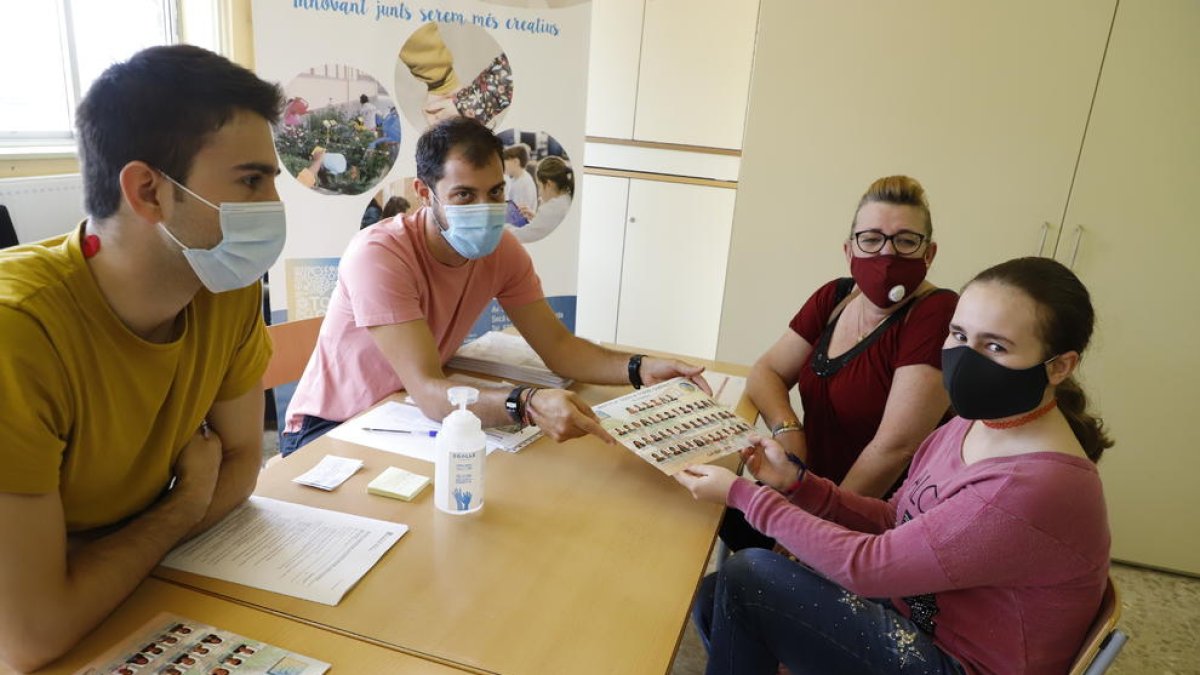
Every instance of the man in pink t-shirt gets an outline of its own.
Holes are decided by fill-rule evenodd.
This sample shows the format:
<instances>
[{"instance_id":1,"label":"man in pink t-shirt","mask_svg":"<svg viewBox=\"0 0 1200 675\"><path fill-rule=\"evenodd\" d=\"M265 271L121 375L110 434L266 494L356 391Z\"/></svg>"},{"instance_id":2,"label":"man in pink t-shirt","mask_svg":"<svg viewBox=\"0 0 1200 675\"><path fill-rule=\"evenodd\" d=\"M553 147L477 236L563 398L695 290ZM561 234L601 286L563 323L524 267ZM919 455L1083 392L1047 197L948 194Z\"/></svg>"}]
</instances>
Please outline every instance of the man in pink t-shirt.
<instances>
[{"instance_id":1,"label":"man in pink t-shirt","mask_svg":"<svg viewBox=\"0 0 1200 675\"><path fill-rule=\"evenodd\" d=\"M571 334L549 307L528 253L505 227L506 201L501 142L485 126L469 118L451 118L427 129L417 142L415 191L425 207L400 219L386 220L355 235L341 261L338 280L316 346L289 407L280 450L286 455L397 390L406 390L428 418L441 419L452 410L445 393L453 385L442 370L488 303L495 297L521 334L554 372L578 381L602 384L650 384L681 376L691 377L707 390L700 368L677 361L628 354L606 349ZM487 427L526 422L537 425L558 442L590 433L612 443L589 406L569 390L498 387L481 390L479 401L470 407Z\"/></svg>"}]
</instances>

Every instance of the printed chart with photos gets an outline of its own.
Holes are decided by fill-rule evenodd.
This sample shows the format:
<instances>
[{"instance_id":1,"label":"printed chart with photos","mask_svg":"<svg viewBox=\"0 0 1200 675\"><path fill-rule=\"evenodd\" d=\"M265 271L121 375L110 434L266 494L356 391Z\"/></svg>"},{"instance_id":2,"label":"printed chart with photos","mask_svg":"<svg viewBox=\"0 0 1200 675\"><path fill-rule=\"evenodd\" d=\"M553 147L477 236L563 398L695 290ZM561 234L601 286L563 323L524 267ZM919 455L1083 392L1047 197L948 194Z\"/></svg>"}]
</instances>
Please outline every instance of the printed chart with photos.
<instances>
[{"instance_id":1,"label":"printed chart with photos","mask_svg":"<svg viewBox=\"0 0 1200 675\"><path fill-rule=\"evenodd\" d=\"M320 675L329 671L329 664L223 630L168 613L161 613L133 633L128 639L113 648L74 675L132 675L136 673L151 673L159 675Z\"/></svg>"},{"instance_id":2,"label":"printed chart with photos","mask_svg":"<svg viewBox=\"0 0 1200 675\"><path fill-rule=\"evenodd\" d=\"M599 405L594 408L604 428L615 438L642 458L668 475L672 475L690 466L707 462L751 446L748 437L753 431L752 426L726 407L719 404L686 378L677 378L641 389Z\"/></svg>"}]
</instances>

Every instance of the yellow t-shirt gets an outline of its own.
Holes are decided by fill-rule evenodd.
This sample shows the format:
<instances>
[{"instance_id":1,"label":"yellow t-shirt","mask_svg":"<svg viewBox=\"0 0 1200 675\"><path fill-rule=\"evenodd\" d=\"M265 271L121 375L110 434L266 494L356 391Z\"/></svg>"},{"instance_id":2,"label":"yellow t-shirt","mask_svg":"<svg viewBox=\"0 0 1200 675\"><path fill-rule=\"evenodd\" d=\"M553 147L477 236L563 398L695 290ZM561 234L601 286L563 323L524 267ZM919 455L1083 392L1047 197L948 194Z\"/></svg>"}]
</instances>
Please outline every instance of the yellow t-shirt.
<instances>
[{"instance_id":1,"label":"yellow t-shirt","mask_svg":"<svg viewBox=\"0 0 1200 675\"><path fill-rule=\"evenodd\" d=\"M260 284L216 295L202 289L183 311L182 335L169 344L152 344L135 335L112 313L82 256L79 227L71 234L0 251L0 458L0 491L30 494L61 493L68 532L113 524L144 510L161 495L171 479L174 460L195 432L215 401L236 398L258 383L270 357L271 346L262 317Z\"/></svg>"}]
</instances>

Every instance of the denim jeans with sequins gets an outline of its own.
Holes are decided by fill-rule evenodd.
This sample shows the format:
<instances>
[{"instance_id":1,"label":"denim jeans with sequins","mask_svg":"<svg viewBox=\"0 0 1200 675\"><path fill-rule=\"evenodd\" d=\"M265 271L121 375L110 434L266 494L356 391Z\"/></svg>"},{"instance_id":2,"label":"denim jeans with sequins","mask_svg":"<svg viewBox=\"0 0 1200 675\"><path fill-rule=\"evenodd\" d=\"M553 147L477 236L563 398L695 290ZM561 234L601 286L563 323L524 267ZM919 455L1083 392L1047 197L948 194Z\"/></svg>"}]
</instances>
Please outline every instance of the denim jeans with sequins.
<instances>
[{"instance_id":1,"label":"denim jeans with sequins","mask_svg":"<svg viewBox=\"0 0 1200 675\"><path fill-rule=\"evenodd\" d=\"M965 671L958 662L935 645L932 637L896 611L890 602L871 600L854 594L782 555L763 549L746 549L727 559L718 573L705 578L699 591L693 617L709 654L708 675L732 673L774 675L782 663L792 675L852 675L860 673L949 674L960 675Z\"/></svg>"}]
</instances>

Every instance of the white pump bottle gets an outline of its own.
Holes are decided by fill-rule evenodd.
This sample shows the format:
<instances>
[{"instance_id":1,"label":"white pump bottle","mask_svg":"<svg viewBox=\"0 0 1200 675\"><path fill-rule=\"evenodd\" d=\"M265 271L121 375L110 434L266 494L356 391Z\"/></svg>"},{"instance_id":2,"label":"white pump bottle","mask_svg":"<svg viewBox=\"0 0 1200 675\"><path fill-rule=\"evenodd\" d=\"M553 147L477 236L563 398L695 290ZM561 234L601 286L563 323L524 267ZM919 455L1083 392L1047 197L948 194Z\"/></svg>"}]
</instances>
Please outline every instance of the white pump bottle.
<instances>
[{"instance_id":1,"label":"white pump bottle","mask_svg":"<svg viewBox=\"0 0 1200 675\"><path fill-rule=\"evenodd\" d=\"M466 407L478 400L479 391L469 387L453 387L448 390L449 401L458 408L445 417L436 441L435 487L434 498L436 507L443 512L458 515L476 512L482 508L484 499L484 471L486 456L486 436L482 430L481 420Z\"/></svg>"}]
</instances>

